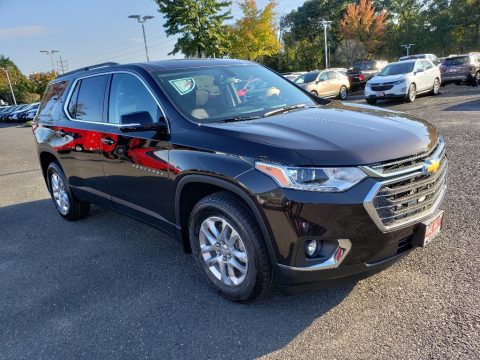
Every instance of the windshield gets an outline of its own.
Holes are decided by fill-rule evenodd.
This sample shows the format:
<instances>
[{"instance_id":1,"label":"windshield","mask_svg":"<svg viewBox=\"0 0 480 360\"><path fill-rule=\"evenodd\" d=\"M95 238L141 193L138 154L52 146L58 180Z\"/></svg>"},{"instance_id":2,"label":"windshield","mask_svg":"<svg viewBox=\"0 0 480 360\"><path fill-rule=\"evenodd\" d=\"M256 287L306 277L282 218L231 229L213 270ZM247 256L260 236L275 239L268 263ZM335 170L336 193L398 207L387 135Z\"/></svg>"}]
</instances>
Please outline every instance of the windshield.
<instances>
[{"instance_id":1,"label":"windshield","mask_svg":"<svg viewBox=\"0 0 480 360\"><path fill-rule=\"evenodd\" d=\"M263 117L266 113L289 106L301 104L305 106L313 106L317 105L310 97L284 78L261 66L255 65L236 65L234 66L215 66L183 69L153 72L156 78L171 101L182 114L191 120L201 123L220 121L239 121L257 117Z\"/></svg>"},{"instance_id":2,"label":"windshield","mask_svg":"<svg viewBox=\"0 0 480 360\"><path fill-rule=\"evenodd\" d=\"M375 62L373 61L364 61L360 62L357 62L353 64L353 70L374 70L375 68Z\"/></svg>"},{"instance_id":3,"label":"windshield","mask_svg":"<svg viewBox=\"0 0 480 360\"><path fill-rule=\"evenodd\" d=\"M448 66L457 65L461 65L466 63L469 61L469 57L467 56L463 56L461 57L454 57L445 59L445 60L443 63L443 64Z\"/></svg>"},{"instance_id":4,"label":"windshield","mask_svg":"<svg viewBox=\"0 0 480 360\"><path fill-rule=\"evenodd\" d=\"M414 71L413 70L415 65L415 62L406 62L402 63L396 63L387 65L378 75L380 76L384 76L397 75L409 73Z\"/></svg>"},{"instance_id":5,"label":"windshield","mask_svg":"<svg viewBox=\"0 0 480 360\"><path fill-rule=\"evenodd\" d=\"M294 82L298 84L303 84L310 83L314 81L315 81L319 74L319 72L311 72L302 75L297 78Z\"/></svg>"}]
</instances>

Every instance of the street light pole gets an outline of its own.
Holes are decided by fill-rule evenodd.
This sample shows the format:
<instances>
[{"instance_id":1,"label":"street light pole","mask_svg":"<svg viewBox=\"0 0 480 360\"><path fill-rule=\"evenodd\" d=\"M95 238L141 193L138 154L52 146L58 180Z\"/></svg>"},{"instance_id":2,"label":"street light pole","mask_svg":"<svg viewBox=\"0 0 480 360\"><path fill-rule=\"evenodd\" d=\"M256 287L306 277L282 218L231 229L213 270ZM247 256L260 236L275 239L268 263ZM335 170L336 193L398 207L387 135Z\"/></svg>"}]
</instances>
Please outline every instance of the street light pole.
<instances>
[{"instance_id":1,"label":"street light pole","mask_svg":"<svg viewBox=\"0 0 480 360\"><path fill-rule=\"evenodd\" d=\"M403 47L406 49L407 55L408 57L409 55L409 51L410 47L416 45L414 44L405 44L400 46Z\"/></svg>"},{"instance_id":2,"label":"street light pole","mask_svg":"<svg viewBox=\"0 0 480 360\"><path fill-rule=\"evenodd\" d=\"M330 25L333 22L331 21L322 20L321 23L324 29L324 43L325 61L325 68L327 69L329 68L328 53L327 34L327 30Z\"/></svg>"},{"instance_id":3,"label":"street light pole","mask_svg":"<svg viewBox=\"0 0 480 360\"><path fill-rule=\"evenodd\" d=\"M2 70L5 72L10 89L13 101L16 106L17 104L15 96L11 82L9 75L9 73L7 69L2 67L3 68L0 68Z\"/></svg>"},{"instance_id":4,"label":"street light pole","mask_svg":"<svg viewBox=\"0 0 480 360\"><path fill-rule=\"evenodd\" d=\"M42 50L39 52L47 54L50 58L52 67L52 70L55 75L57 74L54 63L53 58L54 53L58 53L60 51L54 50L49 51L45 50Z\"/></svg>"},{"instance_id":5,"label":"street light pole","mask_svg":"<svg viewBox=\"0 0 480 360\"><path fill-rule=\"evenodd\" d=\"M146 38L145 27L144 25L147 20L155 18L152 16L143 16L143 17L139 15L131 15L127 17L129 18L136 19L141 25L142 26L143 38L144 42L146 57L148 63L150 61L149 58L147 42Z\"/></svg>"}]
</instances>

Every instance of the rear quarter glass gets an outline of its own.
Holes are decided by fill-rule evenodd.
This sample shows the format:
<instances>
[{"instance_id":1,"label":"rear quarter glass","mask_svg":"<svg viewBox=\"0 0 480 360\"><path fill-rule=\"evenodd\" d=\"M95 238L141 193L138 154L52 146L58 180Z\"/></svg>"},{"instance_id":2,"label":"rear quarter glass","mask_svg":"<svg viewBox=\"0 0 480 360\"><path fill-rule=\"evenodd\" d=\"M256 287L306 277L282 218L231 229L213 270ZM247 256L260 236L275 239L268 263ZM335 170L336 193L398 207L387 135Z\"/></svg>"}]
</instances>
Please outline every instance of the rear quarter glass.
<instances>
[{"instance_id":1,"label":"rear quarter glass","mask_svg":"<svg viewBox=\"0 0 480 360\"><path fill-rule=\"evenodd\" d=\"M57 110L57 107L61 106L61 101L58 101L64 96L65 92L68 87L69 81L64 80L66 81L62 81L49 84L44 94L44 96L39 108L38 115L40 120L44 119L45 120L51 116L53 112Z\"/></svg>"}]
</instances>

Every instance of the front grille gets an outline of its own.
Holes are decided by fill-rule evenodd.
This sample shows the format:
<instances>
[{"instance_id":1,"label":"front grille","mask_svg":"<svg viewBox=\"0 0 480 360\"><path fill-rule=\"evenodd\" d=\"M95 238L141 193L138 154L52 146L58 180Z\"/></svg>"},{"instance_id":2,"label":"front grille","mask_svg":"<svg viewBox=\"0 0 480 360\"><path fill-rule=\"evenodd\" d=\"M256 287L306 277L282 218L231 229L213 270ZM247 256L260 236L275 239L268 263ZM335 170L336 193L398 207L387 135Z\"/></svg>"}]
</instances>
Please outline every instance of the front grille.
<instances>
[{"instance_id":1,"label":"front grille","mask_svg":"<svg viewBox=\"0 0 480 360\"><path fill-rule=\"evenodd\" d=\"M374 91L385 91L389 90L393 88L393 85L391 84L385 84L383 85L372 85L371 88Z\"/></svg>"},{"instance_id":2,"label":"front grille","mask_svg":"<svg viewBox=\"0 0 480 360\"><path fill-rule=\"evenodd\" d=\"M446 187L448 163L442 139L432 152L382 164L367 168L379 176L387 179L380 182L378 188L366 206L370 213L383 230L388 230L405 225L426 217L437 209L443 197ZM423 165L426 160L440 159L440 164L436 172L430 173L423 171Z\"/></svg>"}]
</instances>

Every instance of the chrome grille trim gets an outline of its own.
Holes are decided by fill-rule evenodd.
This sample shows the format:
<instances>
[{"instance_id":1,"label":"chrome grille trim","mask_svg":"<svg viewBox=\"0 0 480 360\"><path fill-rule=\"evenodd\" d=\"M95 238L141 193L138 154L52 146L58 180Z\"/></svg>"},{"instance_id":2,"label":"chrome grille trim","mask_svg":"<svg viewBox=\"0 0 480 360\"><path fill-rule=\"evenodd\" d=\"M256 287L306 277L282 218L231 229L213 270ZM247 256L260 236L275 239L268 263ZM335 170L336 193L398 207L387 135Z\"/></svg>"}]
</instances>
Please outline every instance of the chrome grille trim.
<instances>
[{"instance_id":1,"label":"chrome grille trim","mask_svg":"<svg viewBox=\"0 0 480 360\"><path fill-rule=\"evenodd\" d=\"M405 174L422 169L423 165L423 161L419 165L406 166L401 169L397 171L385 171L386 168L397 165L401 165L409 162L413 162L417 160L426 160L430 158L443 158L445 154L445 143L443 138L439 138L437 145L431 150L422 154L420 154L405 158L374 165L364 166L359 167L367 174L372 177L386 178L399 176Z\"/></svg>"},{"instance_id":2,"label":"chrome grille trim","mask_svg":"<svg viewBox=\"0 0 480 360\"><path fill-rule=\"evenodd\" d=\"M423 157L421 165L415 169L409 168L405 170L395 172L396 176L380 176L379 180L370 191L364 202L364 206L371 217L381 231L388 232L420 222L428 218L438 210L446 193L448 172L448 162L443 141L442 140L433 151ZM440 168L434 173L429 174L420 171L423 167L424 162L430 159L441 159Z\"/></svg>"}]
</instances>

